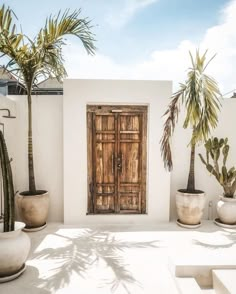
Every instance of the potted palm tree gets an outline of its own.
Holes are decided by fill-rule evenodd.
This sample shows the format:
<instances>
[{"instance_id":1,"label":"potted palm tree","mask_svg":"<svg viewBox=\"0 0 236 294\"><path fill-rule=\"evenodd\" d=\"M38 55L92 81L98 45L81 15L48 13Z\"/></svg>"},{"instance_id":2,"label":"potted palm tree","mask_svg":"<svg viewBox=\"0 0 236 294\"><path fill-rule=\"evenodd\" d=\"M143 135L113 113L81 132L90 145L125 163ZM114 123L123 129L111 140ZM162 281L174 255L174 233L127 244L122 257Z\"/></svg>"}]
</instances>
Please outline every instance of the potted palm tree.
<instances>
[{"instance_id":1,"label":"potted palm tree","mask_svg":"<svg viewBox=\"0 0 236 294\"><path fill-rule=\"evenodd\" d=\"M171 148L171 138L174 132L175 127L178 120L178 116L181 106L185 108L185 117L183 125L183 128L191 128L192 132L191 138L189 144L191 148L190 157L190 163L187 187L184 189L178 189L176 196L176 203L178 218L177 223L184 226L186 225L195 226L200 225L204 207L205 205L205 197L204 192L195 188L195 149L197 144L206 140L211 132L211 130L217 126L218 118L218 111L220 108L220 104L219 100L220 92L216 82L213 78L205 74L205 71L208 65L214 57L214 55L207 63L206 58L207 51L201 56L197 49L195 59L190 52L192 66L189 68L186 81L182 84L180 84L180 88L177 92L173 94L167 110L164 114L165 118L163 134L161 140L161 151L165 167L170 171L172 170L173 166Z\"/></svg>"},{"instance_id":2,"label":"potted palm tree","mask_svg":"<svg viewBox=\"0 0 236 294\"><path fill-rule=\"evenodd\" d=\"M3 190L4 200L4 208L3 223L0 223L0 283L8 281L13 279L19 276L25 269L25 262L28 256L30 248L30 240L26 233L21 230L24 228L25 224L21 222L15 222L14 192L12 173L11 166L11 161L9 158L7 149L3 134L0 129L0 167L3 186Z\"/></svg>"},{"instance_id":3,"label":"potted palm tree","mask_svg":"<svg viewBox=\"0 0 236 294\"><path fill-rule=\"evenodd\" d=\"M50 16L46 21L45 26L39 30L39 32L35 38L31 39L24 34L16 32L16 26L12 18L13 13L10 8L6 9L3 5L0 9L0 52L10 59L7 66L19 79L24 85L27 91L28 111L28 174L29 190L19 193L17 201L20 214L26 224L26 228L35 230L42 228L46 225L49 203L48 191L36 188L34 169L33 152L32 129L32 89L41 78L54 77L61 81L66 75L66 71L63 63L62 48L65 43L64 36L71 35L78 37L82 43L88 54L94 54L95 49L93 36L91 29L90 21L86 18L80 18L80 9L73 12L67 10L63 13L59 13L54 17Z\"/></svg>"},{"instance_id":4,"label":"potted palm tree","mask_svg":"<svg viewBox=\"0 0 236 294\"><path fill-rule=\"evenodd\" d=\"M217 137L210 139L208 139L204 146L206 150L206 155L205 159L200 153L199 155L202 162L206 167L210 174L212 174L221 186L222 186L224 193L221 195L216 207L219 219L215 220L216 224L236 225L236 200L235 196L236 186L236 170L234 166L229 169L226 167L226 163L230 149L227 138L223 139L223 138L219 139ZM219 164L222 163L222 166Z\"/></svg>"}]
</instances>

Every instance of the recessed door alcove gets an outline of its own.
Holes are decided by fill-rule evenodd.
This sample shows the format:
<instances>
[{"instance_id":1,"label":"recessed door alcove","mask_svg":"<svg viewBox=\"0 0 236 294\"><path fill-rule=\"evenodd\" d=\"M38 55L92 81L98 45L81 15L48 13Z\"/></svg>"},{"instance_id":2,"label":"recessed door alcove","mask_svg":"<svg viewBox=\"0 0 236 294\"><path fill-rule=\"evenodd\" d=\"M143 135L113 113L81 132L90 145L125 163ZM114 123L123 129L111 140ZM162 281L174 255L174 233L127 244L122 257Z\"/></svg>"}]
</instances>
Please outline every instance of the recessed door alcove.
<instances>
[{"instance_id":1,"label":"recessed door alcove","mask_svg":"<svg viewBox=\"0 0 236 294\"><path fill-rule=\"evenodd\" d=\"M153 224L169 220L170 194L170 174L165 171L161 156L159 144L163 128L163 121L162 116L168 104L168 99L172 94L171 81L111 80L69 79L64 81L63 111L64 171L64 224L94 225L103 224Z\"/></svg>"}]
</instances>

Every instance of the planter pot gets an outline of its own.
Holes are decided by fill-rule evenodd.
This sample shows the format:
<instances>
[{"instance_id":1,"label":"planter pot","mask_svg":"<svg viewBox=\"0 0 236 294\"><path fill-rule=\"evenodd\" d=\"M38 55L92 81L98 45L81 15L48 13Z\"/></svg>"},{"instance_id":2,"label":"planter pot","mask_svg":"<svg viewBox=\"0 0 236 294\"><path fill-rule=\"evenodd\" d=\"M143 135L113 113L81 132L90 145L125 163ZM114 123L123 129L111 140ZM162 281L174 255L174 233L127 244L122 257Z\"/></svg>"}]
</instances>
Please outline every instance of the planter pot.
<instances>
[{"instance_id":1,"label":"planter pot","mask_svg":"<svg viewBox=\"0 0 236 294\"><path fill-rule=\"evenodd\" d=\"M198 193L188 193L183 190L178 190L176 196L176 204L177 212L179 220L182 224L191 225L196 225L201 223L201 220L203 213L205 205L205 193L201 191L195 191Z\"/></svg>"},{"instance_id":2,"label":"planter pot","mask_svg":"<svg viewBox=\"0 0 236 294\"><path fill-rule=\"evenodd\" d=\"M8 281L17 277L22 273L25 265L25 262L28 256L30 249L30 239L27 234L22 231L25 225L24 223L20 222L15 222L15 230L11 232L3 232L3 223L0 224L0 282Z\"/></svg>"},{"instance_id":3,"label":"planter pot","mask_svg":"<svg viewBox=\"0 0 236 294\"><path fill-rule=\"evenodd\" d=\"M41 191L35 191L39 193L36 195L30 195L29 192L23 192L18 194L16 198L16 200L20 216L22 220L26 225L26 229L33 228L37 228L45 226L47 220L49 205L49 195L47 191L43 191L39 190Z\"/></svg>"},{"instance_id":4,"label":"planter pot","mask_svg":"<svg viewBox=\"0 0 236 294\"><path fill-rule=\"evenodd\" d=\"M236 224L236 198L229 198L221 196L220 195L220 199L217 203L217 208L216 206L218 216L221 222L225 224L233 225Z\"/></svg>"}]
</instances>

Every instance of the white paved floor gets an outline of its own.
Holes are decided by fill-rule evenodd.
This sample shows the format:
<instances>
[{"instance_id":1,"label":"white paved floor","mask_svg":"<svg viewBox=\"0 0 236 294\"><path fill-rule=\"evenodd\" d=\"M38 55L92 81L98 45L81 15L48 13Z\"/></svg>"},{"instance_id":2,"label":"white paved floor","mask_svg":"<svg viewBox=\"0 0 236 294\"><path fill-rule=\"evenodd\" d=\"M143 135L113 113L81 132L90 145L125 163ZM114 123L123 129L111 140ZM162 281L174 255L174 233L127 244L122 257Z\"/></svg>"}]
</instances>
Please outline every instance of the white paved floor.
<instances>
[{"instance_id":1,"label":"white paved floor","mask_svg":"<svg viewBox=\"0 0 236 294\"><path fill-rule=\"evenodd\" d=\"M222 229L210 222L206 222L198 229L194 230L182 229L174 223L162 224L154 226L93 226L88 227L66 226L59 224L49 224L47 228L42 231L29 234L32 241L32 249L27 264L27 268L24 274L17 279L11 282L0 284L0 294L41 294L55 293L60 294L64 293L73 294L107 294L111 293L120 294L174 294L178 293L175 282L169 270L169 262L177 257L189 258L191 264L191 257L194 262L207 263L207 258L213 259L219 257L229 259L235 258L236 240L236 230Z\"/></svg>"}]
</instances>

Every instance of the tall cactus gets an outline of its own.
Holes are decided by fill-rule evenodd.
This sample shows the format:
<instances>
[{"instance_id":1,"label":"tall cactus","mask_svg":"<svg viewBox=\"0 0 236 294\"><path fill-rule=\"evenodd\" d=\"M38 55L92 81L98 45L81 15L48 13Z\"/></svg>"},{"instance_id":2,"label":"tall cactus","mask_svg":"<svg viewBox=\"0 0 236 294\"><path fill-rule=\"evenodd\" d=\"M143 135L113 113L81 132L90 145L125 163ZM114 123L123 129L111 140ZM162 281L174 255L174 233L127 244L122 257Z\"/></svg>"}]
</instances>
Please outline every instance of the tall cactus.
<instances>
[{"instance_id":1,"label":"tall cactus","mask_svg":"<svg viewBox=\"0 0 236 294\"><path fill-rule=\"evenodd\" d=\"M206 154L206 158L205 160L201 154L199 154L201 160L211 174L213 174L224 190L224 196L232 198L234 195L236 188L236 171L235 167L232 167L228 170L226 166L226 162L228 157L230 147L229 147L227 138L223 139L223 138L219 139L215 137L216 138L210 139L205 143ZM222 160L222 167L220 168L219 164L219 160Z\"/></svg>"},{"instance_id":2,"label":"tall cactus","mask_svg":"<svg viewBox=\"0 0 236 294\"><path fill-rule=\"evenodd\" d=\"M14 231L15 210L14 199L14 193L13 182L11 166L11 162L9 159L8 153L5 140L2 132L0 129L0 157L2 174L3 184L4 206L4 232Z\"/></svg>"}]
</instances>

